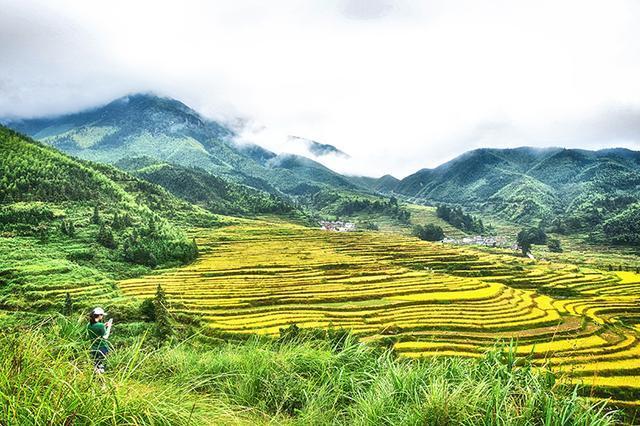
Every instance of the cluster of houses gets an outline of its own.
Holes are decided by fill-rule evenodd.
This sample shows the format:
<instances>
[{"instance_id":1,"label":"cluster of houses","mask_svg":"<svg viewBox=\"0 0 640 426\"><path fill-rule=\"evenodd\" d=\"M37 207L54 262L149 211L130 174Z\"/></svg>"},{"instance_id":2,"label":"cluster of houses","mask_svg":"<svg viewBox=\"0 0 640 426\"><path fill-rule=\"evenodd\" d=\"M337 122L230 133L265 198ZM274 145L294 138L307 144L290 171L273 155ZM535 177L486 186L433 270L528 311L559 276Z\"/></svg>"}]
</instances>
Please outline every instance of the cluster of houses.
<instances>
[{"instance_id":1,"label":"cluster of houses","mask_svg":"<svg viewBox=\"0 0 640 426\"><path fill-rule=\"evenodd\" d=\"M328 231L339 232L349 232L356 231L356 227L355 223L350 222L334 221L320 221L319 223L322 230Z\"/></svg>"},{"instance_id":2,"label":"cluster of houses","mask_svg":"<svg viewBox=\"0 0 640 426\"><path fill-rule=\"evenodd\" d=\"M460 239L446 237L441 241L444 243L448 243L460 245L479 245L491 247L508 247L509 243L505 237L493 236L483 236L477 235L475 236L464 237Z\"/></svg>"}]
</instances>

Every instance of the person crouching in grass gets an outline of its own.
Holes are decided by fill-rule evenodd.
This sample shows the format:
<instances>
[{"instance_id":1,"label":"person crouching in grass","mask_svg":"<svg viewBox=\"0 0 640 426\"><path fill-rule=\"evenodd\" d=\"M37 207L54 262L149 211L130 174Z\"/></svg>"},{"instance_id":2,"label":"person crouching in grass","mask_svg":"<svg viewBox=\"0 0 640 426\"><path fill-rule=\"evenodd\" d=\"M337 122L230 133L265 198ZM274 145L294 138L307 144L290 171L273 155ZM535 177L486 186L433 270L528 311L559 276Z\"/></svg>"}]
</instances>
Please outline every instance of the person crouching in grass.
<instances>
[{"instance_id":1,"label":"person crouching in grass","mask_svg":"<svg viewBox=\"0 0 640 426\"><path fill-rule=\"evenodd\" d=\"M105 370L105 361L110 349L108 339L111 331L112 323L112 318L105 324L103 321L105 313L103 309L99 307L97 307L91 311L87 330L88 338L92 341L91 348L91 354L95 364L95 373L102 374Z\"/></svg>"}]
</instances>

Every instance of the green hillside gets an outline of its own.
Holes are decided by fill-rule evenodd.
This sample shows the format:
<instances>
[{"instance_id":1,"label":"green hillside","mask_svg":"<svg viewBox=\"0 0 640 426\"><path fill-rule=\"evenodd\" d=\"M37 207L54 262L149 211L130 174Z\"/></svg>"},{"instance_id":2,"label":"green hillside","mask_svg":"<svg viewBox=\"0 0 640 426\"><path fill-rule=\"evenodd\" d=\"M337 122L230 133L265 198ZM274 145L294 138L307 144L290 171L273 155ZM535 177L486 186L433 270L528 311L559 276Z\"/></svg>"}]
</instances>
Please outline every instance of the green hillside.
<instances>
[{"instance_id":1,"label":"green hillside","mask_svg":"<svg viewBox=\"0 0 640 426\"><path fill-rule=\"evenodd\" d=\"M387 174L379 178L375 178L362 176L350 176L349 179L356 184L366 189L384 193L390 192L394 190L400 181L400 180L392 176Z\"/></svg>"},{"instance_id":2,"label":"green hillside","mask_svg":"<svg viewBox=\"0 0 640 426\"><path fill-rule=\"evenodd\" d=\"M255 145L239 146L233 142L233 131L216 122L205 118L179 101L148 94L136 94L123 97L101 107L59 117L13 121L8 126L80 158L107 163L114 163L120 160L147 156L156 160L188 167L196 167L267 192L299 193L302 183L314 188L328 186L346 189L356 189L354 185L345 178L314 161L307 158L290 155L278 155Z\"/></svg>"},{"instance_id":3,"label":"green hillside","mask_svg":"<svg viewBox=\"0 0 640 426\"><path fill-rule=\"evenodd\" d=\"M565 424L613 425L622 415L577 395L579 389L559 384L556 374L537 367L527 358L516 358L515 348L501 344L477 359L445 358L414 360L401 358L385 345L365 344L344 329L282 328L277 339L231 335L205 325L196 312L181 312L186 303L172 297L167 306L126 296L120 279L148 274L145 281L161 272L151 270L156 266L175 266L193 261L199 250L180 228L181 224L192 228L222 224L223 219L176 197L160 186L109 165L78 160L0 126L0 329L0 408L0 424L97 424L181 425L202 424L472 424L507 424L515 419L524 424L535 424L541 419L561 418ZM173 179L184 179L173 190L182 197L219 207L234 199L244 206L264 202L266 195L221 180L204 171L133 158L126 166L144 179L155 179L171 188ZM318 249L323 275L332 277L356 258L320 243L301 251L297 246L304 228L294 225L291 235L274 228L273 240L284 239L287 251L269 251L254 232L245 235L238 225L249 220L224 218L229 226L220 232L240 231L264 260L247 257L253 279L262 282L274 268L288 274L286 266L272 263L292 256L298 262L315 261L309 256ZM324 189L299 197L335 214L360 216L379 215L398 221L410 221L409 211L393 198ZM87 308L100 304L116 322L106 374L94 373L85 333ZM230 234L216 245L201 243L202 254L217 251L225 263L232 243ZM194 276L207 281L220 273L214 267L193 272ZM198 289L174 280L188 295L198 297ZM431 208L415 208L422 221L434 215ZM160 335L160 305L170 330ZM364 257L371 263L365 266L379 280L375 258ZM292 270L307 276L300 283L315 277L299 265ZM242 269L235 269L230 275L241 279ZM316 232L331 240L339 234ZM343 249L359 250L357 244L345 244ZM358 281L371 278L364 274L350 277ZM197 261L189 267L201 268L207 261ZM181 269L168 268L163 273L173 275ZM334 264L329 259L333 256L346 259ZM69 307L66 317L55 314ZM255 301L261 307L267 295ZM376 234L354 233L356 237Z\"/></svg>"},{"instance_id":4,"label":"green hillside","mask_svg":"<svg viewBox=\"0 0 640 426\"><path fill-rule=\"evenodd\" d=\"M401 180L392 191L419 202L456 204L510 221L525 224L541 222L563 232L602 232L604 223L624 211L636 209L635 205L640 199L640 152L623 149L610 149L595 151L556 148L538 149L524 147L515 149L480 149L468 152L434 169L424 169Z\"/></svg>"},{"instance_id":5,"label":"green hillside","mask_svg":"<svg viewBox=\"0 0 640 426\"><path fill-rule=\"evenodd\" d=\"M148 157L138 157L131 159L123 159L114 164L119 168L127 171L145 180L161 186L173 194L192 203L200 206L214 213L235 215L256 214L282 214L294 212L294 207L284 198L218 177L202 169L185 167L167 163L163 163Z\"/></svg>"},{"instance_id":6,"label":"green hillside","mask_svg":"<svg viewBox=\"0 0 640 426\"><path fill-rule=\"evenodd\" d=\"M176 225L182 223L199 224L206 227L218 221L213 215L176 198L160 187L108 166L79 161L6 128L0 127L0 231L0 250L3 254L0 264L0 306L11 309L52 307L61 300L63 288L79 295L88 294L102 301L114 296L114 278L140 273L158 265L189 263L197 254L197 247Z\"/></svg>"}]
</instances>

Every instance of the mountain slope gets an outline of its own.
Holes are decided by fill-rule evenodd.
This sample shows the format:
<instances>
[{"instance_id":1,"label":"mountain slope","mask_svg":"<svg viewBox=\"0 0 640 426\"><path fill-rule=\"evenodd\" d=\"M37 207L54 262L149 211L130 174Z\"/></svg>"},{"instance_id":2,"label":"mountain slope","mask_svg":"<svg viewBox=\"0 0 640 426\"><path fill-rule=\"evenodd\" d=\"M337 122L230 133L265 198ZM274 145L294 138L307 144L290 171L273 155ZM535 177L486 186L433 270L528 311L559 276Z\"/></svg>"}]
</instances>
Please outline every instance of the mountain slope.
<instances>
[{"instance_id":1,"label":"mountain slope","mask_svg":"<svg viewBox=\"0 0 640 426\"><path fill-rule=\"evenodd\" d=\"M539 149L523 147L514 149L480 149L468 152L434 169L424 169L401 180L393 191L415 199L463 205L495 214L510 220L526 223L538 220L550 221L559 217L574 229L586 229L595 225L599 226L610 217L638 200L640 192L640 152L623 149L611 149L596 151L554 148Z\"/></svg>"},{"instance_id":2,"label":"mountain slope","mask_svg":"<svg viewBox=\"0 0 640 426\"><path fill-rule=\"evenodd\" d=\"M198 249L175 224L186 222L203 226L214 224L218 221L213 215L176 198L158 186L139 179L107 165L99 165L75 159L0 125L0 250L3 254L0 266L0 305L12 309L39 302L43 307L63 290L79 294L90 291L99 300L112 294L111 278L120 273L134 273L142 268L189 262L195 258ZM86 282L100 282L86 289Z\"/></svg>"},{"instance_id":3,"label":"mountain slope","mask_svg":"<svg viewBox=\"0 0 640 426\"><path fill-rule=\"evenodd\" d=\"M338 157L346 158L350 158L350 156L344 152L332 145L328 144L324 144L319 142L304 138L296 136L289 136L288 139L292 144L298 145L302 145L308 152L312 156L317 157L321 157L330 155L334 155Z\"/></svg>"},{"instance_id":4,"label":"mountain slope","mask_svg":"<svg viewBox=\"0 0 640 426\"><path fill-rule=\"evenodd\" d=\"M379 178L375 178L363 176L350 176L349 179L356 184L366 189L371 190L377 192L385 193L394 191L400 181L400 180L391 175L387 174Z\"/></svg>"},{"instance_id":5,"label":"mountain slope","mask_svg":"<svg viewBox=\"0 0 640 426\"><path fill-rule=\"evenodd\" d=\"M355 189L353 185L338 174L312 160L299 157L294 165L288 158L272 161L277 155L257 146L237 146L232 140L233 132L220 124L205 118L179 101L147 94L135 94L118 99L104 106L87 111L57 117L9 122L9 126L77 157L101 162L114 163L121 159L146 156L161 161L188 167L196 167L263 190L291 192L301 183L313 186L337 186L343 189Z\"/></svg>"},{"instance_id":6,"label":"mountain slope","mask_svg":"<svg viewBox=\"0 0 640 426\"><path fill-rule=\"evenodd\" d=\"M272 213L287 213L293 211L293 206L282 198L239 184L226 180L211 174L202 169L184 167L173 164L159 162L148 157L138 157L131 159L123 159L117 162L116 166L133 174L145 180L159 185L175 195L215 213L234 215Z\"/></svg>"}]
</instances>

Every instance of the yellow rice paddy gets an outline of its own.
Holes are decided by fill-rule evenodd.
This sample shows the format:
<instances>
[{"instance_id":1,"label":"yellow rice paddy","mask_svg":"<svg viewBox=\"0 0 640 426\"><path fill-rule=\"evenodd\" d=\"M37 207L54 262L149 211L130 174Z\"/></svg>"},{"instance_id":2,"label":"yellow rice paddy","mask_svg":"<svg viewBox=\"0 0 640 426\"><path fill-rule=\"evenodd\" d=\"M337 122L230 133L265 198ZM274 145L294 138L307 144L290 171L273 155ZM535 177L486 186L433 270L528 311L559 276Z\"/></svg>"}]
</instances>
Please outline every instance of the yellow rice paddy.
<instances>
[{"instance_id":1,"label":"yellow rice paddy","mask_svg":"<svg viewBox=\"0 0 640 426\"><path fill-rule=\"evenodd\" d=\"M119 282L124 294L142 298L152 297L158 284L162 285L175 311L198 314L213 328L225 333L251 333L277 335L282 328L296 323L299 327L348 328L368 341L387 339L401 355L410 357L443 356L477 357L494 346L497 340L518 340L518 354L531 356L539 364L550 364L567 375L566 381L593 386L593 394L631 401L640 400L640 347L637 320L640 315L640 276L634 273L610 272L481 252L473 249L419 241L412 238L384 232L331 233L290 224L243 220L225 228L193 231L203 254L195 263L183 268L161 271L154 275Z\"/></svg>"}]
</instances>

